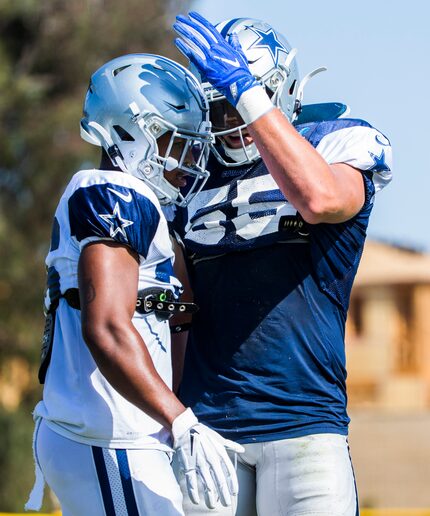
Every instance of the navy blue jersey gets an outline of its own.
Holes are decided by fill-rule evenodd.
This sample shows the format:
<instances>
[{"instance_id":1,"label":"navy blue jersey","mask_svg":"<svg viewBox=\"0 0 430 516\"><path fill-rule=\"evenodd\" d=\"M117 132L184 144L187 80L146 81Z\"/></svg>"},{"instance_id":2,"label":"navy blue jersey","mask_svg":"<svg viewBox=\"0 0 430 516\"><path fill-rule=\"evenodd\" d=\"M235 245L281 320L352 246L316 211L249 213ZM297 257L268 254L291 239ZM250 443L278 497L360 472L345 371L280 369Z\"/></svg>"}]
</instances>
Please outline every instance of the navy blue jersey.
<instances>
[{"instance_id":1,"label":"navy blue jersey","mask_svg":"<svg viewBox=\"0 0 430 516\"><path fill-rule=\"evenodd\" d=\"M326 432L346 434L349 421L346 410L344 331L350 292L360 259L375 192L391 180L391 148L388 140L363 120L341 119L333 121L304 124L296 128L329 163L346 163L363 171L365 202L360 212L346 223L305 225L295 209L281 193L261 160L253 165L228 169L212 163L211 176L202 193L194 198L190 206L178 213L177 224L182 227L182 237L193 259L192 280L196 302L201 307L194 320L187 355L181 393L182 401L193 409L200 419L227 437L242 443L272 440Z\"/></svg>"}]
</instances>

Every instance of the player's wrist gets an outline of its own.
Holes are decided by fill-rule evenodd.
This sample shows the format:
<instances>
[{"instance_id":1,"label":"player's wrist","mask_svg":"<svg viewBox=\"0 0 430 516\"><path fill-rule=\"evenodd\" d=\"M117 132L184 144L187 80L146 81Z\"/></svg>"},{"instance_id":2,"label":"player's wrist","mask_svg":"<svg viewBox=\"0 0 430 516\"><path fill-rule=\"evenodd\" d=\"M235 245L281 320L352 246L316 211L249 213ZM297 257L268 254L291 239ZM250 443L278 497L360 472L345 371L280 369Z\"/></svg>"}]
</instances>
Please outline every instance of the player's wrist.
<instances>
[{"instance_id":1,"label":"player's wrist","mask_svg":"<svg viewBox=\"0 0 430 516\"><path fill-rule=\"evenodd\" d=\"M174 420L172 424L172 434L174 441L174 446L176 446L179 439L187 432L198 423L198 420L191 409L192 408L187 408L186 410L177 416Z\"/></svg>"},{"instance_id":2,"label":"player's wrist","mask_svg":"<svg viewBox=\"0 0 430 516\"><path fill-rule=\"evenodd\" d=\"M232 105L236 107L241 98L245 92L253 88L259 84L253 75L248 71L238 78L236 73L235 80L232 80L228 87L225 89L224 93L227 99ZM215 85L214 85L219 91L223 91Z\"/></svg>"},{"instance_id":3,"label":"player's wrist","mask_svg":"<svg viewBox=\"0 0 430 516\"><path fill-rule=\"evenodd\" d=\"M247 126L248 125L254 122L259 118L272 110L274 106L262 85L255 85L242 93L236 105L236 108Z\"/></svg>"}]
</instances>

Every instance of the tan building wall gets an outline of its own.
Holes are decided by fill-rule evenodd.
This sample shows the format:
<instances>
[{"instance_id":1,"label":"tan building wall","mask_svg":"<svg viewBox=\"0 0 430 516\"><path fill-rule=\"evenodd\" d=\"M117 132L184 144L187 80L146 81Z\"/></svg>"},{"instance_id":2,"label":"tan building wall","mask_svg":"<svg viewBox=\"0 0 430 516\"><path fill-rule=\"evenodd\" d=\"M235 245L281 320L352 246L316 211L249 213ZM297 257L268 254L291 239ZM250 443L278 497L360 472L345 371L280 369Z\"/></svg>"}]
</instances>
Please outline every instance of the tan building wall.
<instances>
[{"instance_id":1,"label":"tan building wall","mask_svg":"<svg viewBox=\"0 0 430 516\"><path fill-rule=\"evenodd\" d=\"M366 246L353 290L347 324L346 345L347 357L349 406L351 420L349 440L362 507L430 507L430 443L429 439L430 425L430 255L417 253L370 241Z\"/></svg>"},{"instance_id":2,"label":"tan building wall","mask_svg":"<svg viewBox=\"0 0 430 516\"><path fill-rule=\"evenodd\" d=\"M417 253L370 241L366 246L353 290L347 324L346 340L349 402L350 407L373 407L390 411L404 411L430 408L430 255Z\"/></svg>"}]
</instances>

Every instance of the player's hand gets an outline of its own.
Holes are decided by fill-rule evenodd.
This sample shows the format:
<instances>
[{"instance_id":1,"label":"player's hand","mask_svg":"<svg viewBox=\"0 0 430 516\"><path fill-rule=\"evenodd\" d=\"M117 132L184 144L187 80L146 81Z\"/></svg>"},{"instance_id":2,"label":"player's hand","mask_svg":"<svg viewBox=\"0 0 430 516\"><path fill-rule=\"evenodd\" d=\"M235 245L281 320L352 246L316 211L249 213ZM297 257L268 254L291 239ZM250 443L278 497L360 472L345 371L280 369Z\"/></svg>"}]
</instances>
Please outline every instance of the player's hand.
<instances>
[{"instance_id":1,"label":"player's hand","mask_svg":"<svg viewBox=\"0 0 430 516\"><path fill-rule=\"evenodd\" d=\"M180 15L176 18L176 22L173 27L180 37L175 40L176 47L197 67L203 81L209 82L235 106L244 92L259 84L250 71L247 60L236 34L231 34L228 42L224 39L214 26L198 13L190 12L188 17Z\"/></svg>"},{"instance_id":2,"label":"player's hand","mask_svg":"<svg viewBox=\"0 0 430 516\"><path fill-rule=\"evenodd\" d=\"M214 509L218 498L224 506L231 506L231 497L238 494L238 483L235 469L226 451L228 450L241 454L244 450L241 445L225 439L217 433L199 422L192 411L189 408L174 420L172 427L172 432L174 440L174 448L177 454L180 468L185 474L188 493L191 501L198 505L200 501L198 485L199 480L204 488L205 502L208 508Z\"/></svg>"}]
</instances>

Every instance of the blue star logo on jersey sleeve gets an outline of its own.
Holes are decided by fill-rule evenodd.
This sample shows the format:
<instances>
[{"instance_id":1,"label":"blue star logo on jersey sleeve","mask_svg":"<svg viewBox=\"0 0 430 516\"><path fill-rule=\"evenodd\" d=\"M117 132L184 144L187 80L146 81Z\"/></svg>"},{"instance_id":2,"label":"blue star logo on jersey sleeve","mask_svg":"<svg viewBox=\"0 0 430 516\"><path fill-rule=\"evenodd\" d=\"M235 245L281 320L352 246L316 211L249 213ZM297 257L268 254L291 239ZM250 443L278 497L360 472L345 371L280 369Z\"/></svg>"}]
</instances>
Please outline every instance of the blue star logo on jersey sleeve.
<instances>
[{"instance_id":1,"label":"blue star logo on jersey sleeve","mask_svg":"<svg viewBox=\"0 0 430 516\"><path fill-rule=\"evenodd\" d=\"M257 48L266 48L270 53L276 67L279 57L279 52L284 52L288 54L288 51L285 47L277 38L276 34L272 28L271 28L265 32L262 30L252 27L248 28L257 34L258 38L248 49Z\"/></svg>"},{"instance_id":2,"label":"blue star logo on jersey sleeve","mask_svg":"<svg viewBox=\"0 0 430 516\"><path fill-rule=\"evenodd\" d=\"M375 154L369 151L369 153L374 162L373 166L369 169L370 171L375 172L390 171L390 167L386 164L385 159L385 151L383 148L380 155L378 156Z\"/></svg>"},{"instance_id":3,"label":"blue star logo on jersey sleeve","mask_svg":"<svg viewBox=\"0 0 430 516\"><path fill-rule=\"evenodd\" d=\"M68 201L68 206L70 229L71 236L76 238L78 243L84 242L88 239L98 239L111 238L122 244L127 244L141 256L146 257L159 225L160 215L156 206L144 195L129 187L108 183L104 183L80 187L71 195Z\"/></svg>"},{"instance_id":4,"label":"blue star logo on jersey sleeve","mask_svg":"<svg viewBox=\"0 0 430 516\"><path fill-rule=\"evenodd\" d=\"M121 217L121 215L118 202L115 205L115 206L112 214L99 214L99 217L106 221L110 226L110 235L113 239L119 232L127 240L127 234L126 236L125 228L133 224L133 221L127 220Z\"/></svg>"}]
</instances>

